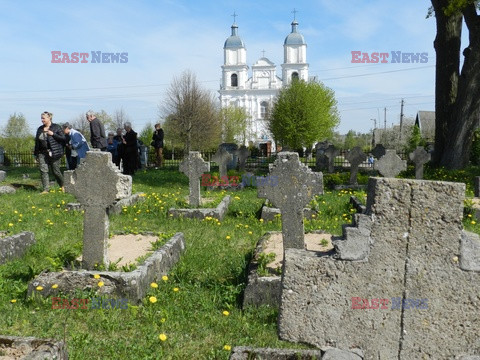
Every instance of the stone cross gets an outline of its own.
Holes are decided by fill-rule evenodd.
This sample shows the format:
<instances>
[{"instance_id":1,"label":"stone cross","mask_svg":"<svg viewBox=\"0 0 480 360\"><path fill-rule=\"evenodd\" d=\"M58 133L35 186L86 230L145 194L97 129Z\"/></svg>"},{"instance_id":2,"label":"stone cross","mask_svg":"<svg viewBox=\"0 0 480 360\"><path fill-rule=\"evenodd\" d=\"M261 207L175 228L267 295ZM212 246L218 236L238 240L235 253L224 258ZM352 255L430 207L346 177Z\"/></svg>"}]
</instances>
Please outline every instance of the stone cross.
<instances>
[{"instance_id":1,"label":"stone cross","mask_svg":"<svg viewBox=\"0 0 480 360\"><path fill-rule=\"evenodd\" d=\"M359 146L356 146L345 155L346 159L349 161L350 165L350 180L349 184L352 185L357 185L357 177L358 169L359 165L365 161L367 157L367 155L363 152Z\"/></svg>"},{"instance_id":2,"label":"stone cross","mask_svg":"<svg viewBox=\"0 0 480 360\"><path fill-rule=\"evenodd\" d=\"M275 177L276 181L276 186L272 186L270 182L257 183L257 191L258 197L270 200L275 207L279 208L282 216L282 229L284 249L291 248L304 248L304 208L315 194L323 194L323 174L320 172L314 172L304 165L300 163L298 153L292 152L281 152L273 164L270 171L270 176Z\"/></svg>"},{"instance_id":3,"label":"stone cross","mask_svg":"<svg viewBox=\"0 0 480 360\"><path fill-rule=\"evenodd\" d=\"M431 160L431 154L426 151L423 147L419 146L412 152L409 155L410 160L414 162L415 166L415 178L418 179L423 179L423 173L424 167L423 169L424 164Z\"/></svg>"},{"instance_id":4,"label":"stone cross","mask_svg":"<svg viewBox=\"0 0 480 360\"><path fill-rule=\"evenodd\" d=\"M219 147L212 159L215 162L219 165L220 178L223 178L227 176L227 164L233 159L233 155L226 150L225 148L221 147Z\"/></svg>"},{"instance_id":5,"label":"stone cross","mask_svg":"<svg viewBox=\"0 0 480 360\"><path fill-rule=\"evenodd\" d=\"M239 164L239 171L244 172L245 170L246 162L247 158L251 155L251 153L246 146L242 145L238 150L236 150L238 158Z\"/></svg>"},{"instance_id":6,"label":"stone cross","mask_svg":"<svg viewBox=\"0 0 480 360\"><path fill-rule=\"evenodd\" d=\"M85 210L84 217L84 230L82 262L84 267L88 269L94 269L95 265L103 265L107 267L109 262L107 251L109 222L107 208L113 204L115 200L123 198L131 195L132 183L132 178L128 175L123 175L120 171L113 163L111 159L111 153L107 152L103 152L98 151L88 151L84 161L73 171L64 171L64 182L65 190L75 196Z\"/></svg>"},{"instance_id":7,"label":"stone cross","mask_svg":"<svg viewBox=\"0 0 480 360\"><path fill-rule=\"evenodd\" d=\"M327 149L325 151L325 156L327 157L328 161L328 171L329 173L333 173L334 171L334 161L336 157L337 156L338 156L340 152L338 148L337 150L334 145L329 145Z\"/></svg>"},{"instance_id":8,"label":"stone cross","mask_svg":"<svg viewBox=\"0 0 480 360\"><path fill-rule=\"evenodd\" d=\"M186 175L189 179L189 204L193 206L200 206L200 182L199 178L201 177L203 173L210 171L210 164L202 159L200 153L196 151L190 151L188 157L184 159L180 165L179 170Z\"/></svg>"},{"instance_id":9,"label":"stone cross","mask_svg":"<svg viewBox=\"0 0 480 360\"><path fill-rule=\"evenodd\" d=\"M406 170L407 167L406 160L402 160L396 153L396 151L391 149L387 149L385 155L374 163L374 169L378 171L385 177L393 178L397 176L400 172Z\"/></svg>"},{"instance_id":10,"label":"stone cross","mask_svg":"<svg viewBox=\"0 0 480 360\"><path fill-rule=\"evenodd\" d=\"M377 144L371 152L373 156L377 159L379 159L385 155L386 153L386 148L381 144Z\"/></svg>"}]
</instances>

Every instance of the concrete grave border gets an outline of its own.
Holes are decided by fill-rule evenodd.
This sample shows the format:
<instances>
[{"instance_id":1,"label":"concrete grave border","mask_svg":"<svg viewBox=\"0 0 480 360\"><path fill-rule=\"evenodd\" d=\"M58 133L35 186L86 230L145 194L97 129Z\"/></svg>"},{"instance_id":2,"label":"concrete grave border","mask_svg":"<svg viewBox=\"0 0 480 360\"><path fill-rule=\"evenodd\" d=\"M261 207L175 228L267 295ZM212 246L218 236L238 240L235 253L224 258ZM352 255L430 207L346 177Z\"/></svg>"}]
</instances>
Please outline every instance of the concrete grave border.
<instances>
[{"instance_id":1,"label":"concrete grave border","mask_svg":"<svg viewBox=\"0 0 480 360\"><path fill-rule=\"evenodd\" d=\"M181 255L185 249L185 242L183 233L176 233L168 242L146 259L143 265L139 266L136 270L129 272L93 271L86 270L43 273L39 274L28 286L28 297L34 293L46 297L60 293L69 293L73 294L77 289L98 289L98 295L108 295L125 298L133 302L141 302L150 288L150 284L159 279L162 275L166 275L171 268L179 261ZM101 279L104 283L103 287L99 288L97 284L99 280L93 279L96 274L100 275ZM40 286L44 287L42 291L37 291L35 287ZM54 284L59 286L55 289L51 289Z\"/></svg>"},{"instance_id":2,"label":"concrete grave border","mask_svg":"<svg viewBox=\"0 0 480 360\"><path fill-rule=\"evenodd\" d=\"M202 220L208 217L212 217L217 219L221 221L225 216L228 210L229 202L230 204L231 199L230 195L226 195L216 208L204 208L182 209L170 208L167 214L169 218L171 214L173 218L178 218L182 217L185 218L198 219Z\"/></svg>"}]
</instances>

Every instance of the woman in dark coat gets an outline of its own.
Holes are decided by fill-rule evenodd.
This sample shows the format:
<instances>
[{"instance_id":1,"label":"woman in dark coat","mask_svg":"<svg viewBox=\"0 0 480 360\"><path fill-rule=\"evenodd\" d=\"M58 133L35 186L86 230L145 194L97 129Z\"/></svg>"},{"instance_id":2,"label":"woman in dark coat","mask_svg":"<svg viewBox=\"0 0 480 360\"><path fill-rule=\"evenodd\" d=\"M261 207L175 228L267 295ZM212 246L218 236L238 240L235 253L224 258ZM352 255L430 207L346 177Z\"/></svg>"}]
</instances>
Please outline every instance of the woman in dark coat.
<instances>
[{"instance_id":1,"label":"woman in dark coat","mask_svg":"<svg viewBox=\"0 0 480 360\"><path fill-rule=\"evenodd\" d=\"M157 168L162 166L163 164L163 148L164 132L159 123L158 123L156 124L155 125L155 130L152 137L152 145L153 145L155 149L156 159L156 166Z\"/></svg>"},{"instance_id":2,"label":"woman in dark coat","mask_svg":"<svg viewBox=\"0 0 480 360\"><path fill-rule=\"evenodd\" d=\"M65 139L65 135L61 126L57 124L52 123L53 114L46 111L41 114L41 120L43 125L38 128L36 132L34 154L39 164L43 189L43 193L48 193L49 189L49 169L51 169L58 184L63 192L64 179L60 169L60 165L61 159L64 154Z\"/></svg>"},{"instance_id":3,"label":"woman in dark coat","mask_svg":"<svg viewBox=\"0 0 480 360\"><path fill-rule=\"evenodd\" d=\"M123 153L122 157L123 165L123 174L128 175L134 175L134 173L137 168L138 149L137 146L137 133L132 129L130 121L124 124L124 128L126 132L122 139L123 145Z\"/></svg>"}]
</instances>

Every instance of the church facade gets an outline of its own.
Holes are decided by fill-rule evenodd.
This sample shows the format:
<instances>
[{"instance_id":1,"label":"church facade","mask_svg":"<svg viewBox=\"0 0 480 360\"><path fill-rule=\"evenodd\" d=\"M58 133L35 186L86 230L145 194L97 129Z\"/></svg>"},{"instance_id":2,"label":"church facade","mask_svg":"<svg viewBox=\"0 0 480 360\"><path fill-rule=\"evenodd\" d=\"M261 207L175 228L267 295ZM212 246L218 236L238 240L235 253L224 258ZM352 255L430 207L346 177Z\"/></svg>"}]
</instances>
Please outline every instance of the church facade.
<instances>
[{"instance_id":1,"label":"church facade","mask_svg":"<svg viewBox=\"0 0 480 360\"><path fill-rule=\"evenodd\" d=\"M235 21L231 28L231 34L226 40L224 46L224 63L222 67L222 78L219 93L222 108L232 105L244 108L249 116L246 142L264 148L268 151L272 151L273 140L267 127L266 118L276 96L281 88L287 85L294 79L308 80L308 64L306 58L306 51L307 45L303 36L298 31L298 23L295 19L291 24L292 28L291 33L286 36L284 43L284 61L281 65L281 78L277 74L277 66L266 57L262 57L251 66L251 74L247 62L247 51L244 42L238 34L238 27Z\"/></svg>"}]
</instances>

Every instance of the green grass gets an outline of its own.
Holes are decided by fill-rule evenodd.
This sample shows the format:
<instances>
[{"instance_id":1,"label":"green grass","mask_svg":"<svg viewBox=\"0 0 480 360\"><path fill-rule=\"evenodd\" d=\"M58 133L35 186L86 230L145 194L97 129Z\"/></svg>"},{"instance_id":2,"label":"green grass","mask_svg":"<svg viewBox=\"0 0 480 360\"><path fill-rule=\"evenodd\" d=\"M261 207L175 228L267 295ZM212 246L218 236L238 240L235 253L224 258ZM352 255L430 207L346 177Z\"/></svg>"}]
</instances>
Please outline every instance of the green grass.
<instances>
[{"instance_id":1,"label":"green grass","mask_svg":"<svg viewBox=\"0 0 480 360\"><path fill-rule=\"evenodd\" d=\"M12 261L0 267L0 334L65 339L70 359L228 359L229 353L223 346L246 345L260 347L280 347L301 348L305 346L278 340L276 328L278 309L266 306L258 308L241 308L241 301L246 281L246 270L257 241L266 231L281 230L281 221L263 222L258 219L263 200L257 198L255 187L236 192L210 191L217 199L229 194L232 198L227 217L221 222L213 219L199 220L166 218L169 207L178 207L180 199L188 195L188 182L186 177L174 170L138 171L133 180L133 192L145 192L145 201L124 209L121 214L110 216L110 233L153 233L159 235L159 245L175 232L184 232L187 248L179 262L168 275L168 280L157 279L158 288L150 288L149 293L141 305L131 304L127 310L52 310L52 298L26 297L27 283L43 270L56 271L72 262L82 252L83 218L81 212L65 211L66 203L75 201L74 197L60 192L55 187L49 194L40 195L40 189L20 188L16 194L2 195L0 211L0 230L13 234L23 231L34 231L37 242L22 259ZM318 215L305 221L305 231L322 230L335 234L341 234L341 225L350 222L354 212L349 203L349 197L354 194L360 199L365 199L365 192L329 191L311 201L310 206L318 210ZM13 168L8 170L6 182L39 185L40 179L37 169ZM477 226L466 211L464 224L476 232ZM93 298L95 293L78 292L75 298ZM158 300L154 304L148 300L152 295ZM166 342L159 339L160 333L167 336ZM24 173L30 173L28 180L21 177Z\"/></svg>"}]
</instances>

